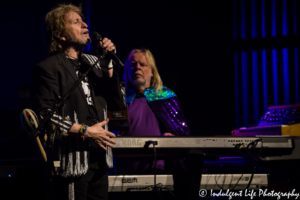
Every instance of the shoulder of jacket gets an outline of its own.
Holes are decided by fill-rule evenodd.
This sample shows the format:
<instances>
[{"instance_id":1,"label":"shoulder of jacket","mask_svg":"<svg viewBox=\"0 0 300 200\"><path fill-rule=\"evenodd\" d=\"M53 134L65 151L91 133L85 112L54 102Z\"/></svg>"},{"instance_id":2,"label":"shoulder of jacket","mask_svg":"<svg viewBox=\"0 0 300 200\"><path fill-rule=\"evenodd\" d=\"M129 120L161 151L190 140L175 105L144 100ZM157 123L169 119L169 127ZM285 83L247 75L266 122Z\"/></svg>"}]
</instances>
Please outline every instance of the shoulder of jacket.
<instances>
[{"instance_id":1,"label":"shoulder of jacket","mask_svg":"<svg viewBox=\"0 0 300 200\"><path fill-rule=\"evenodd\" d=\"M149 102L157 100L161 100L171 98L176 96L176 94L170 89L166 87L162 86L161 89L162 90L155 91L155 89L154 87L148 88L145 89L144 94L146 97L148 102Z\"/></svg>"},{"instance_id":2,"label":"shoulder of jacket","mask_svg":"<svg viewBox=\"0 0 300 200\"><path fill-rule=\"evenodd\" d=\"M55 55L51 55L46 58L42 61L37 64L34 68L36 71L37 69L49 71L54 70L58 68L60 68L60 66L62 62L58 56L56 55L58 54L53 54Z\"/></svg>"}]
</instances>

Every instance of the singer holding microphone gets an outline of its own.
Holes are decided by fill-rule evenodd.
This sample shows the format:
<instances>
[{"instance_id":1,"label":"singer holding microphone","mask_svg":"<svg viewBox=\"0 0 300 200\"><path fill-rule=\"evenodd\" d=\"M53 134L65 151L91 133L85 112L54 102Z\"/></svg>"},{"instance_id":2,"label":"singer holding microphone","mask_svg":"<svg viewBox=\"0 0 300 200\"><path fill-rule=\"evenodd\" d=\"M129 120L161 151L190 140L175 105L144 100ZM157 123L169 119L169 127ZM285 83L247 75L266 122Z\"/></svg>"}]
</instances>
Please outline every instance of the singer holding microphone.
<instances>
[{"instance_id":1,"label":"singer holding microphone","mask_svg":"<svg viewBox=\"0 0 300 200\"><path fill-rule=\"evenodd\" d=\"M107 169L112 166L112 159L111 148L116 143L112 138L116 136L107 130L107 124L109 120L106 117L107 107L119 110L124 109L123 99L120 87L118 74L114 73L112 61L106 57L90 71L88 75L71 94L64 105L59 108L59 112L54 113L48 122L49 127L56 126L60 133L68 136L61 138L60 163L60 171L54 182L54 187L55 199L98 200L107 199L108 185L108 176ZM36 65L33 71L31 85L31 108L34 110L41 120L46 116L48 111L67 93L81 75L99 59L95 56L82 53L84 47L91 42L87 25L82 19L83 15L80 7L75 6L71 4L67 5L63 4L58 6L46 14L46 37L49 43L50 55L43 61ZM105 38L98 43L108 52L116 50L111 40Z\"/></svg>"}]
</instances>

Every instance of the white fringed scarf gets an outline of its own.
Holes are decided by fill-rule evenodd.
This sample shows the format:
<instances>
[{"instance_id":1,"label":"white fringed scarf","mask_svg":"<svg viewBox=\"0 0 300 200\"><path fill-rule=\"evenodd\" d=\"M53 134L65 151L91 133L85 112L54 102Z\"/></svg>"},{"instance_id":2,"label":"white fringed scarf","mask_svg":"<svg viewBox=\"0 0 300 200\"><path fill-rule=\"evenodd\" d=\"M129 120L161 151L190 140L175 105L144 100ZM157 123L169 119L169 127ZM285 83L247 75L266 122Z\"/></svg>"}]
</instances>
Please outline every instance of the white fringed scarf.
<instances>
[{"instance_id":1,"label":"white fringed scarf","mask_svg":"<svg viewBox=\"0 0 300 200\"><path fill-rule=\"evenodd\" d=\"M68 138L68 137L63 140L61 156L61 162L60 175L64 177L69 179L68 182L68 192L69 200L73 200L75 199L74 190L74 177L78 177L86 174L88 170L89 166L88 165L88 152L86 148L82 139L81 138ZM113 166L113 161L112 150L111 148L107 146L106 157L106 161L108 168L112 168ZM74 111L74 115L75 123L78 123L78 120L77 115ZM107 116L107 113L105 109L103 109L104 113L104 117L106 120ZM81 151L83 154L83 161L81 161L80 155ZM77 139L76 144L74 150L73 147L74 147L73 142ZM105 130L108 130L108 126L106 124L105 126ZM73 156L75 156L75 163L73 163ZM78 149L83 149L79 152Z\"/></svg>"}]
</instances>

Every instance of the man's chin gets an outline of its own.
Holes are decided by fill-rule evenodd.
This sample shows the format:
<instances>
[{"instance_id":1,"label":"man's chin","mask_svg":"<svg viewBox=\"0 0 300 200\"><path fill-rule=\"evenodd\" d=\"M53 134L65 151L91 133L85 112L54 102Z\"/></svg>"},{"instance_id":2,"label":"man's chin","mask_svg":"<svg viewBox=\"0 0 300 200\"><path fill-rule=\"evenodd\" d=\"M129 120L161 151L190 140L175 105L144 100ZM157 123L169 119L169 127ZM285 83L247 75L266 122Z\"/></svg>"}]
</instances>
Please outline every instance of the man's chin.
<instances>
[{"instance_id":1,"label":"man's chin","mask_svg":"<svg viewBox=\"0 0 300 200\"><path fill-rule=\"evenodd\" d=\"M91 43L92 41L90 37L82 37L84 38L80 38L82 39L77 41L77 42L82 45L87 45Z\"/></svg>"},{"instance_id":2,"label":"man's chin","mask_svg":"<svg viewBox=\"0 0 300 200\"><path fill-rule=\"evenodd\" d=\"M137 86L141 86L145 85L146 82L142 80L137 79L133 81L133 84Z\"/></svg>"},{"instance_id":3,"label":"man's chin","mask_svg":"<svg viewBox=\"0 0 300 200\"><path fill-rule=\"evenodd\" d=\"M91 43L91 39L89 38L85 40L80 42L81 45L85 46Z\"/></svg>"},{"instance_id":4,"label":"man's chin","mask_svg":"<svg viewBox=\"0 0 300 200\"><path fill-rule=\"evenodd\" d=\"M87 39L87 40L82 41L84 40L78 42L77 44L75 43L74 45L81 48L85 48L87 45L91 43L91 39Z\"/></svg>"}]
</instances>

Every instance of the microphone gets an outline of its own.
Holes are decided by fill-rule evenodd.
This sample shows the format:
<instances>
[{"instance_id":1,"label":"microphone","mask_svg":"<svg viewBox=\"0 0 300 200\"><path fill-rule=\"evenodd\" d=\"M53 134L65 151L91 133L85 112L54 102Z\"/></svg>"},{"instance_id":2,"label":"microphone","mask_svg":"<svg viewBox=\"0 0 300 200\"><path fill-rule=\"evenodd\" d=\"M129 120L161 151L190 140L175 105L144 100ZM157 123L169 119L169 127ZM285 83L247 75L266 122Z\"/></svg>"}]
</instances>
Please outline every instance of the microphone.
<instances>
[{"instance_id":1,"label":"microphone","mask_svg":"<svg viewBox=\"0 0 300 200\"><path fill-rule=\"evenodd\" d=\"M124 67L124 64L122 62L116 55L113 51L107 51L108 56L112 59L115 64L121 67ZM97 32L93 32L91 35L92 40L93 40L98 43L101 41L102 41L102 36Z\"/></svg>"}]
</instances>

